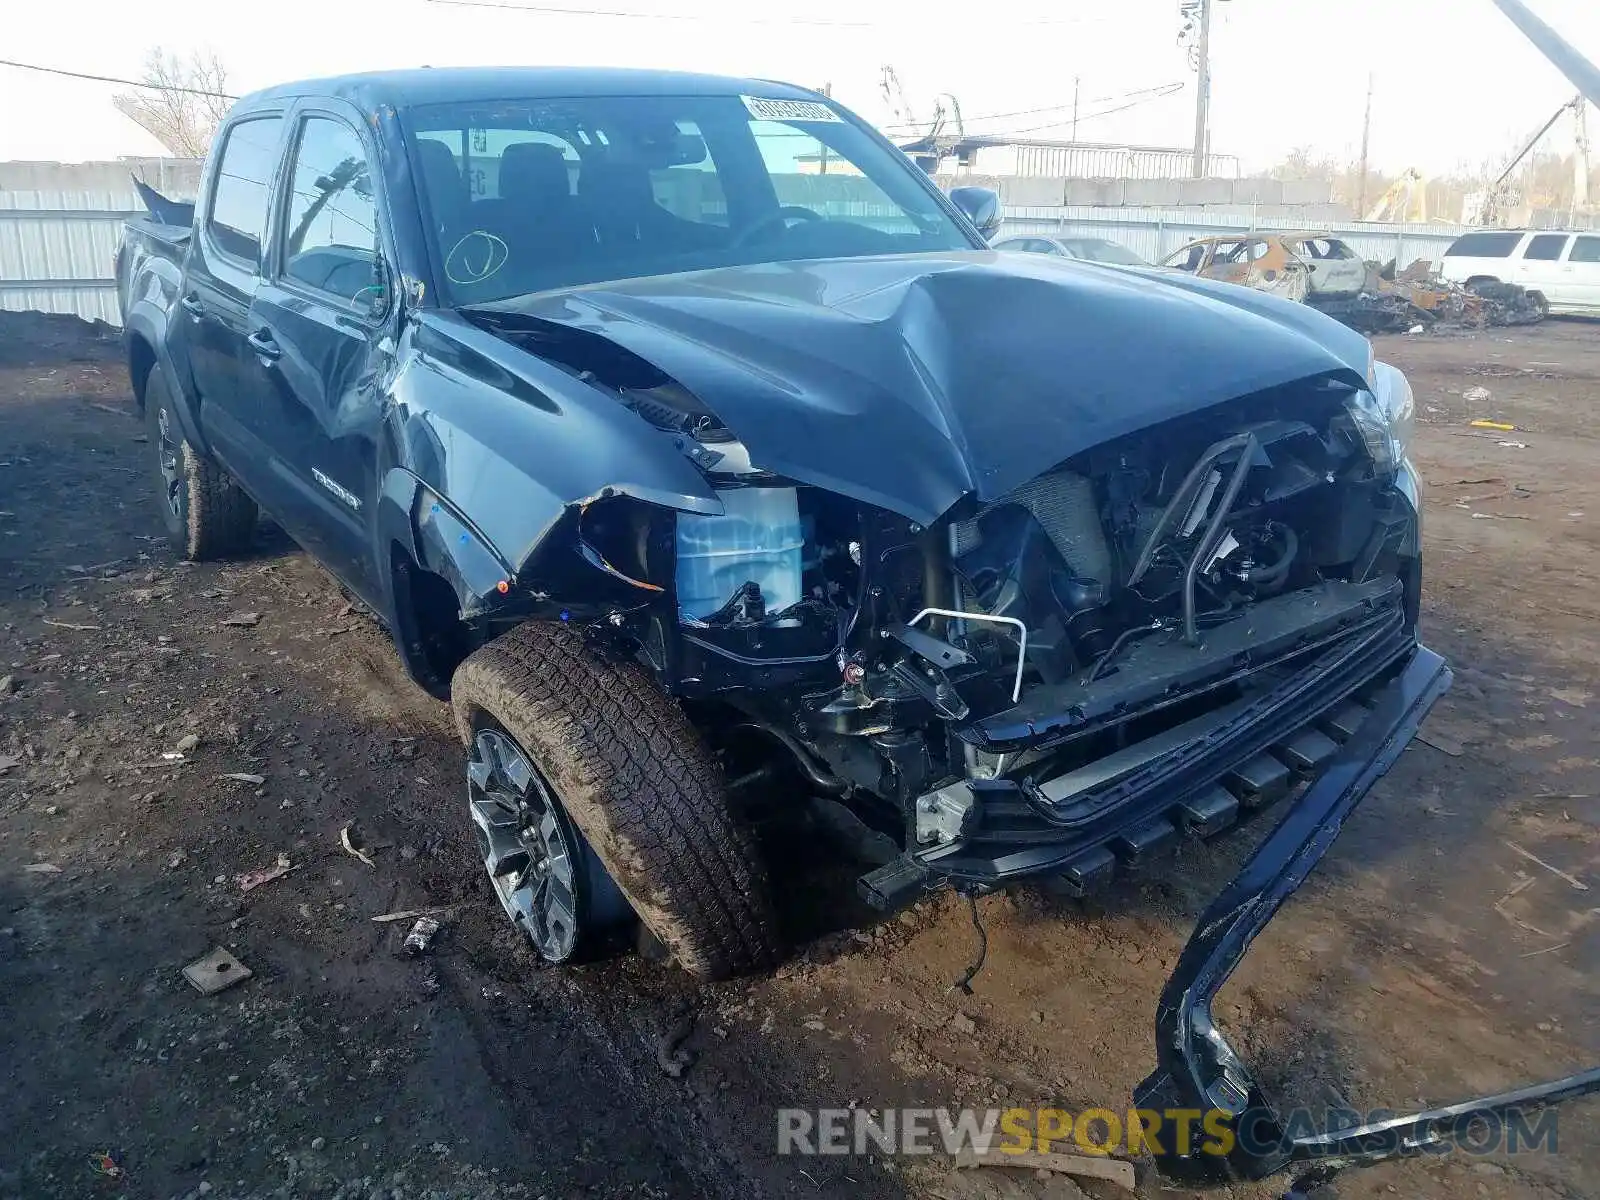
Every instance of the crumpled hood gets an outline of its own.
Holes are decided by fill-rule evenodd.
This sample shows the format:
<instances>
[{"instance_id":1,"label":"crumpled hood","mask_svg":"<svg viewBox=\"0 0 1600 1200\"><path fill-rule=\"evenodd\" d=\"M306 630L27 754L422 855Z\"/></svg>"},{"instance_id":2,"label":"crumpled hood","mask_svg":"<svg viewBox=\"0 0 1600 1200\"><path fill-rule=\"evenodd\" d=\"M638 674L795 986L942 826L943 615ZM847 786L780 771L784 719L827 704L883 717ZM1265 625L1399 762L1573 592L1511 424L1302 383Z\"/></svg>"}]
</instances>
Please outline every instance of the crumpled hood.
<instances>
[{"instance_id":1,"label":"crumpled hood","mask_svg":"<svg viewBox=\"0 0 1600 1200\"><path fill-rule=\"evenodd\" d=\"M1318 375L1338 374L1360 387L1371 355L1366 339L1313 310L1248 290L1171 273L1113 268L1034 255L976 252L823 260L735 267L540 293L489 307L599 335L654 364L699 397L745 443L756 465L929 523L968 492L989 501L1096 444L1251 393Z\"/></svg>"}]
</instances>

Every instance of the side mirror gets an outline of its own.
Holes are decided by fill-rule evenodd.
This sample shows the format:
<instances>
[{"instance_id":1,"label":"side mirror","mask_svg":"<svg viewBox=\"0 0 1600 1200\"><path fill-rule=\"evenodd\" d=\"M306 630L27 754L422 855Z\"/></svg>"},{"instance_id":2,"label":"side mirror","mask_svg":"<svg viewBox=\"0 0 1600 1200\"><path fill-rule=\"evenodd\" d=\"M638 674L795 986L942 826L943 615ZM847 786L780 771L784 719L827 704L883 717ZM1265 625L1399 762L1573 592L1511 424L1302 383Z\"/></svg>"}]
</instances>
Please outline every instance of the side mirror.
<instances>
[{"instance_id":1,"label":"side mirror","mask_svg":"<svg viewBox=\"0 0 1600 1200\"><path fill-rule=\"evenodd\" d=\"M987 188L971 186L952 188L948 198L972 223L986 240L998 232L1002 222L1001 202L997 192Z\"/></svg>"},{"instance_id":2,"label":"side mirror","mask_svg":"<svg viewBox=\"0 0 1600 1200\"><path fill-rule=\"evenodd\" d=\"M371 282L361 290L360 299L366 315L374 319L382 319L389 311L392 293L391 282L387 266L381 256L375 254L372 263Z\"/></svg>"}]
</instances>

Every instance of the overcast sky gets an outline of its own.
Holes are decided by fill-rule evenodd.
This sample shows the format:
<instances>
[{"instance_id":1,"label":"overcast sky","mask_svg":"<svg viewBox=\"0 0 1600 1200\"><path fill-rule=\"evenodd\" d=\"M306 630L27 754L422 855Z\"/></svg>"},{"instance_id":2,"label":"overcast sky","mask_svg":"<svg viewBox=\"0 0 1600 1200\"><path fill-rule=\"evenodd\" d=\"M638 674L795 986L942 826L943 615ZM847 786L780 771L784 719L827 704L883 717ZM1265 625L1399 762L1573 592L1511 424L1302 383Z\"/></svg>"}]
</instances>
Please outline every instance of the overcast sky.
<instances>
[{"instance_id":1,"label":"overcast sky","mask_svg":"<svg viewBox=\"0 0 1600 1200\"><path fill-rule=\"evenodd\" d=\"M1081 78L1080 139L1187 147L1193 136L1194 78L1176 41L1178 0L1010 0L994 5L898 0L484 0L488 2L678 15L687 19L570 16L413 0L164 0L44 0L6 18L2 57L111 76L135 76L149 48L215 50L230 70L233 91L243 91L294 78L396 66L543 63L665 67L832 85L834 95L875 123L895 121L878 90L882 65L895 65L917 118L930 114L936 93L955 93L973 130L1066 138L1065 110L973 120L1071 103L1075 77ZM1213 151L1241 155L1249 168L1268 166L1298 145L1345 158L1356 155L1369 71L1376 77L1371 159L1392 172L1414 165L1431 174L1505 157L1575 91L1486 0L1225 0L1214 31ZM113 87L0 68L0 159L81 160L160 152L156 143L111 107ZM1593 59L1600 62L1600 4L1593 0L1529 0L1534 9ZM1110 114L1129 93L1180 81L1180 93ZM1562 153L1572 148L1571 122L1562 122L1549 145Z\"/></svg>"}]
</instances>

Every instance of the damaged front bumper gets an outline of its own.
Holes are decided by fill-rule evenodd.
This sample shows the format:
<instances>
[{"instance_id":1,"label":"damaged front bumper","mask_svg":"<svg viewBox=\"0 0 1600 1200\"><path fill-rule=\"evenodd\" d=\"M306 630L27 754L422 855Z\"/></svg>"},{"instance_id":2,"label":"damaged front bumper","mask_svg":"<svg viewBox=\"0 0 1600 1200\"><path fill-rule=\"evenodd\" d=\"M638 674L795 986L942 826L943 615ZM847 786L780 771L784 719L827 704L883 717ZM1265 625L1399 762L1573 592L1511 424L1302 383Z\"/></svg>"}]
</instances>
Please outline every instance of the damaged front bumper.
<instances>
[{"instance_id":1,"label":"damaged front bumper","mask_svg":"<svg viewBox=\"0 0 1600 1200\"><path fill-rule=\"evenodd\" d=\"M905 856L861 879L863 897L884 910L907 902L932 880L985 889L1023 878L1049 876L1065 891L1083 895L1108 881L1119 866L1137 865L1153 857L1183 834L1208 837L1232 825L1242 812L1263 808L1315 777L1372 716L1370 700L1417 650L1414 635L1392 584L1320 594L1308 603L1324 614L1314 650L1296 643L1295 662L1274 666L1266 616L1233 631L1242 644L1230 649L1221 630L1213 648L1250 687L1239 698L1145 736L1127 738L1118 749L1049 778L971 778L949 784L917 798ZM1286 643L1309 633L1309 627L1296 617ZM1025 722L1038 731L1055 719L1041 714ZM1214 689L1231 685L1235 678L1222 676L1209 681Z\"/></svg>"},{"instance_id":2,"label":"damaged front bumper","mask_svg":"<svg viewBox=\"0 0 1600 1200\"><path fill-rule=\"evenodd\" d=\"M1600 1091L1600 1068L1552 1082L1437 1109L1310 1135L1291 1134L1212 1019L1211 1002L1259 933L1326 854L1352 810L1396 760L1452 677L1443 658L1419 646L1374 700L1371 713L1199 921L1161 997L1156 1020L1158 1069L1134 1091L1139 1109L1223 1112L1234 1135L1226 1155L1199 1148L1183 1156L1171 1144L1157 1162L1164 1174L1200 1183L1259 1178L1303 1166L1306 1181L1320 1180L1347 1166L1364 1165L1469 1141L1477 1124Z\"/></svg>"}]
</instances>

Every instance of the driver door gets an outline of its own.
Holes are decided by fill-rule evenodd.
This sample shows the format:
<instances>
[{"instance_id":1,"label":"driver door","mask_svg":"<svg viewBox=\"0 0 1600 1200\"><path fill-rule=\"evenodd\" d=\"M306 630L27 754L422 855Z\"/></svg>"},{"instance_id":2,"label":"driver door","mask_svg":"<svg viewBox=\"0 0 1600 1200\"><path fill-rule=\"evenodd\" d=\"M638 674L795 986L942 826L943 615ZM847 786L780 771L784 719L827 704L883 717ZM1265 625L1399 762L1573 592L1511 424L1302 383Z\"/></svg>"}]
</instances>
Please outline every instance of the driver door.
<instances>
[{"instance_id":1,"label":"driver door","mask_svg":"<svg viewBox=\"0 0 1600 1200\"><path fill-rule=\"evenodd\" d=\"M265 371L261 407L270 419L271 466L290 501L276 514L289 532L367 602L382 607L382 578L373 523L378 489L378 447L383 418L382 386L393 345L392 256L388 250L377 160L358 115L333 107L310 107L296 112L268 269L251 306L249 320Z\"/></svg>"}]
</instances>

